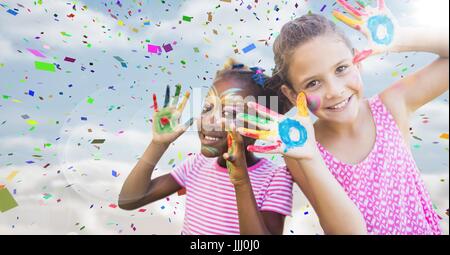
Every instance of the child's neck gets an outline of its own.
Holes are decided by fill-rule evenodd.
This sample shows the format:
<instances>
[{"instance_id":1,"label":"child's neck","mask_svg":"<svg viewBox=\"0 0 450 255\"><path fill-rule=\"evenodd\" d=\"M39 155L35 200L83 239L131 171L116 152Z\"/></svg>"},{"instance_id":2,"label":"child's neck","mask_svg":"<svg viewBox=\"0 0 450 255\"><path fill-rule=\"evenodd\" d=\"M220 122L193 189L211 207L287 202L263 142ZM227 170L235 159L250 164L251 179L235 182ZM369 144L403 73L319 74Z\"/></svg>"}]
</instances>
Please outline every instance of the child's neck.
<instances>
[{"instance_id":1,"label":"child's neck","mask_svg":"<svg viewBox=\"0 0 450 255\"><path fill-rule=\"evenodd\" d=\"M250 167L258 163L260 159L261 158L257 158L253 153L246 151L246 156L245 154L246 159L247 167ZM220 156L217 161L220 167L226 168L226 160L221 156Z\"/></svg>"},{"instance_id":2,"label":"child's neck","mask_svg":"<svg viewBox=\"0 0 450 255\"><path fill-rule=\"evenodd\" d=\"M360 135L361 131L364 130L363 126L365 126L368 119L368 116L372 116L370 108L367 101L362 101L360 105L359 111L358 115L354 121L350 123L339 123L327 121L319 120L316 127L321 131L330 134L344 137L347 136L351 136Z\"/></svg>"}]
</instances>

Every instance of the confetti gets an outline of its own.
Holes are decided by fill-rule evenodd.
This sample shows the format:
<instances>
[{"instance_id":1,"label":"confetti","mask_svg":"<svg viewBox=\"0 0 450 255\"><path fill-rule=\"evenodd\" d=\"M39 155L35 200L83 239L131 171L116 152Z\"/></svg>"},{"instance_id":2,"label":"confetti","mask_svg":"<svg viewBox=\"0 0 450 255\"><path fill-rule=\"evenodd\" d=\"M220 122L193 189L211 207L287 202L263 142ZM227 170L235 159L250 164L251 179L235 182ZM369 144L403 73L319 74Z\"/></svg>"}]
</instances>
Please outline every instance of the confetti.
<instances>
[{"instance_id":1,"label":"confetti","mask_svg":"<svg viewBox=\"0 0 450 255\"><path fill-rule=\"evenodd\" d=\"M27 49L27 50L37 57L44 58L46 58L46 56L38 50L32 49Z\"/></svg>"},{"instance_id":2,"label":"confetti","mask_svg":"<svg viewBox=\"0 0 450 255\"><path fill-rule=\"evenodd\" d=\"M12 182L12 181L19 172L20 171L12 171L6 178L6 179L8 182Z\"/></svg>"},{"instance_id":3,"label":"confetti","mask_svg":"<svg viewBox=\"0 0 450 255\"><path fill-rule=\"evenodd\" d=\"M16 201L7 188L3 187L4 188L0 188L0 212L4 213L5 212L10 210L18 206L17 202Z\"/></svg>"},{"instance_id":4,"label":"confetti","mask_svg":"<svg viewBox=\"0 0 450 255\"><path fill-rule=\"evenodd\" d=\"M183 16L183 21L190 22L192 21L193 17L185 16Z\"/></svg>"},{"instance_id":5,"label":"confetti","mask_svg":"<svg viewBox=\"0 0 450 255\"><path fill-rule=\"evenodd\" d=\"M102 144L107 140L103 139L95 139L90 143L93 144Z\"/></svg>"},{"instance_id":6,"label":"confetti","mask_svg":"<svg viewBox=\"0 0 450 255\"><path fill-rule=\"evenodd\" d=\"M56 71L55 66L54 64L43 62L36 61L35 64L35 68L38 70L46 71L50 72L54 72Z\"/></svg>"},{"instance_id":7,"label":"confetti","mask_svg":"<svg viewBox=\"0 0 450 255\"><path fill-rule=\"evenodd\" d=\"M73 63L77 60L75 59L70 57L66 57L65 56L64 61Z\"/></svg>"},{"instance_id":8,"label":"confetti","mask_svg":"<svg viewBox=\"0 0 450 255\"><path fill-rule=\"evenodd\" d=\"M241 50L245 53L247 53L255 49L256 49L256 45L252 43L253 44L251 44Z\"/></svg>"}]
</instances>

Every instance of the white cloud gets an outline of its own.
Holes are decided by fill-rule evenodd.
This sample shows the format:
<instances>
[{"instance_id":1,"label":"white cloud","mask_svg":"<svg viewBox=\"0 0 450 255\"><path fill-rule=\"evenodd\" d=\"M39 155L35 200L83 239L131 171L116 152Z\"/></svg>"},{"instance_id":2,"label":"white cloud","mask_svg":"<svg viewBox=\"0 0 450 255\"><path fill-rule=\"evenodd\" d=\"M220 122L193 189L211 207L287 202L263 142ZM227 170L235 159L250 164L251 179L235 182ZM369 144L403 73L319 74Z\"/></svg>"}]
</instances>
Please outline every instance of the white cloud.
<instances>
[{"instance_id":1,"label":"white cloud","mask_svg":"<svg viewBox=\"0 0 450 255\"><path fill-rule=\"evenodd\" d=\"M220 2L221 8L216 8L218 3L213 1L203 0L195 0L184 3L175 19L163 21L158 34L163 37L173 36L173 33L180 33L183 39L183 42L198 46L201 45L202 52L207 53L211 58L222 61L227 57L233 57L250 65L257 65L260 59L268 66L272 66L273 60L272 51L271 47L264 46L264 42L258 42L258 40L268 40L271 32L277 33L286 22L290 20L294 13L299 14L300 8L296 9L293 3L289 5L282 4L281 1L270 2L270 14L267 13L269 10L261 5L267 4L263 1L259 2L257 10L259 21L253 13L255 12L254 3L246 3L240 7L241 2L237 1L230 3ZM242 49L253 42L257 47L256 49L247 54L242 53ZM195 18L189 23L183 22L182 26L177 23L183 15L188 15ZM208 12L213 13L213 21L206 25L208 18ZM277 13L271 8L277 4L281 7ZM308 3L302 6L301 12L308 9ZM234 49L239 49L240 55L234 54ZM245 7L249 4L253 7L250 11ZM214 34L213 30L217 31L218 35ZM271 42L275 39L272 35ZM239 10L237 13L235 7ZM175 26L177 29L171 29ZM274 20L279 17L278 21Z\"/></svg>"},{"instance_id":2,"label":"white cloud","mask_svg":"<svg viewBox=\"0 0 450 255\"><path fill-rule=\"evenodd\" d=\"M129 35L126 27L119 27L113 18L102 13L90 9L82 11L79 6L77 11L72 11L72 4L64 1L52 1L52 3L44 6L25 6L31 9L31 13L21 7L18 16L5 14L0 16L0 24L17 24L15 25L3 25L1 31L3 38L1 45L9 47L2 48L3 62L7 59L17 60L18 59L23 60L24 57L13 51L11 45L23 40L24 38L30 42L40 44L42 48L37 48L46 54L52 55L50 50L63 49L65 53L74 52L87 47L82 41L86 41L92 45L92 48L113 50L116 49L131 49L131 44L126 40ZM64 37L60 32L65 32L71 35L71 37ZM67 17L71 13L75 14L73 20ZM16 6L17 1L11 1L10 6ZM57 18L53 17L53 14L58 14ZM36 40L35 37L42 37ZM122 35L118 36L119 31ZM26 54L31 55L27 51Z\"/></svg>"}]
</instances>

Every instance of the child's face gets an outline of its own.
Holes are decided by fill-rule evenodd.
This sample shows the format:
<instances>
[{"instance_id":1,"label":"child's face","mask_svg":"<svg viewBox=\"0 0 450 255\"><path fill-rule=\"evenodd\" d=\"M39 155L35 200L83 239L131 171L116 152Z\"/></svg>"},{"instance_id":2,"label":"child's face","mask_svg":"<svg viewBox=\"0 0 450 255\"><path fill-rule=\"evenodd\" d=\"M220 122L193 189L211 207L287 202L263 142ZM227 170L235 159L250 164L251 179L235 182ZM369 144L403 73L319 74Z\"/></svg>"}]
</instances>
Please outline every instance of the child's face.
<instances>
[{"instance_id":1,"label":"child's face","mask_svg":"<svg viewBox=\"0 0 450 255\"><path fill-rule=\"evenodd\" d=\"M282 91L294 103L298 93L302 91L307 95L309 109L320 119L334 122L345 123L353 122L358 115L360 102L363 97L363 91L362 80L360 75L359 66L353 64L353 56L352 52L346 44L343 39L336 35L324 35L316 38L298 47L290 60L289 78L295 91L293 91L286 86L283 86Z\"/></svg>"},{"instance_id":2,"label":"child's face","mask_svg":"<svg viewBox=\"0 0 450 255\"><path fill-rule=\"evenodd\" d=\"M236 122L236 117L238 113L245 112L247 108L246 103L250 96L251 98L254 92L247 86L243 85L238 82L229 79L216 81L205 99L201 116L198 120L199 136L201 143L201 153L207 157L220 157L228 150L227 139L227 133L225 130L225 118L228 123ZM244 137L244 145L252 144L255 141ZM242 125L241 123L236 125Z\"/></svg>"}]
</instances>

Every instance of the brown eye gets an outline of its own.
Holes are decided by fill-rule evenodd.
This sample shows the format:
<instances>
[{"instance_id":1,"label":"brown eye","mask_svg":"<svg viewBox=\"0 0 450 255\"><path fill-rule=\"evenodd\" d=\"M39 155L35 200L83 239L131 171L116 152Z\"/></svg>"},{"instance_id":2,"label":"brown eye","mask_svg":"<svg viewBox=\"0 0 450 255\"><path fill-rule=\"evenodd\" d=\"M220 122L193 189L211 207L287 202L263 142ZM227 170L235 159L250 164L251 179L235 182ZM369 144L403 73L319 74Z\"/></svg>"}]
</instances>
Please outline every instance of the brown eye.
<instances>
[{"instance_id":1,"label":"brown eye","mask_svg":"<svg viewBox=\"0 0 450 255\"><path fill-rule=\"evenodd\" d=\"M212 110L213 109L213 105L209 103L205 103L204 107L203 105L202 113L206 113Z\"/></svg>"},{"instance_id":2,"label":"brown eye","mask_svg":"<svg viewBox=\"0 0 450 255\"><path fill-rule=\"evenodd\" d=\"M348 66L341 66L337 68L336 71L337 74L341 73L347 70L348 68Z\"/></svg>"},{"instance_id":3,"label":"brown eye","mask_svg":"<svg viewBox=\"0 0 450 255\"><path fill-rule=\"evenodd\" d=\"M320 86L320 82L316 80L314 80L307 84L306 88L308 89L310 88L314 88L318 86L319 84Z\"/></svg>"},{"instance_id":4,"label":"brown eye","mask_svg":"<svg viewBox=\"0 0 450 255\"><path fill-rule=\"evenodd\" d=\"M237 115L237 112L235 111L224 111L223 114L224 117L228 119L228 118L232 118L235 119Z\"/></svg>"}]
</instances>

